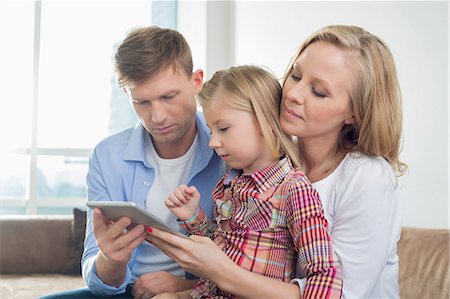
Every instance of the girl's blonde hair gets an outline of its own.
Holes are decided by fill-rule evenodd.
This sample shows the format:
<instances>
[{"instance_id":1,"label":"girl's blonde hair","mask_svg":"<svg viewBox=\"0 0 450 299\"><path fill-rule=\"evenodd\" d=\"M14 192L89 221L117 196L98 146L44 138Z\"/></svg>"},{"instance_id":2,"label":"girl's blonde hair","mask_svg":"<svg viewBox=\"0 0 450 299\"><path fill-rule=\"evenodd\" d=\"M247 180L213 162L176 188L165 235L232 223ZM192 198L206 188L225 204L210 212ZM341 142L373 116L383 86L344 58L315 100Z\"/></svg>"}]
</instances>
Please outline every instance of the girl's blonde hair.
<instances>
[{"instance_id":1,"label":"girl's blonde hair","mask_svg":"<svg viewBox=\"0 0 450 299\"><path fill-rule=\"evenodd\" d=\"M292 62L284 78L285 83L293 68L293 64L297 57L311 44L318 41L329 43L345 51L347 60L354 68L357 75L350 94L350 103L355 119L355 123L351 125L344 125L334 149L342 149L359 151L371 156L380 156L385 158L401 176L406 170L406 165L399 160L402 134L402 114L401 95L394 60L391 52L387 46L381 39L359 27L342 25L332 25L319 30L307 39L300 48L296 57Z\"/></svg>"},{"instance_id":2,"label":"girl's blonde hair","mask_svg":"<svg viewBox=\"0 0 450 299\"><path fill-rule=\"evenodd\" d=\"M226 96L224 99L231 107L241 110L250 112L254 114L260 127L265 140L271 151L274 158L279 158L283 156L287 156L291 159L293 166L299 166L297 149L293 142L292 138L281 129L279 120L281 96L281 86L277 79L269 72L261 68L254 66L237 66L225 70L217 71L209 81L205 82L199 94L199 101L202 107L206 107L218 90Z\"/></svg>"}]
</instances>

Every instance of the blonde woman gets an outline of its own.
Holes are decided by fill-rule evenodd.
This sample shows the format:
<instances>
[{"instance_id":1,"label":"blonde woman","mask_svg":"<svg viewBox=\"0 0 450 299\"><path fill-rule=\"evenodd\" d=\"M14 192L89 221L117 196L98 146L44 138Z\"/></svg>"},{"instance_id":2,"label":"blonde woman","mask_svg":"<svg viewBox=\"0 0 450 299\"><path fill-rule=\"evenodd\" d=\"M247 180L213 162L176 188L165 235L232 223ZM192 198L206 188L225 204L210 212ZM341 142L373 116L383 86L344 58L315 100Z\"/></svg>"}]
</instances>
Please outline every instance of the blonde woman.
<instances>
[{"instance_id":1,"label":"blonde woman","mask_svg":"<svg viewBox=\"0 0 450 299\"><path fill-rule=\"evenodd\" d=\"M406 167L399 159L402 125L401 100L392 53L381 39L359 27L338 25L326 27L313 34L300 48L287 72L284 83L280 118L283 131L298 137L301 166L319 193L329 225L329 230L335 251L341 260L343 273L343 298L399 298L397 242L400 237L400 204L397 178L404 173ZM295 298L287 294L283 296L275 294L288 289L278 289L270 293L277 285L273 282L233 267L215 246L205 238L196 237L191 241L173 237L155 230L148 239L177 260L183 268L214 281L223 289L246 298ZM303 293L302 280L295 280Z\"/></svg>"},{"instance_id":2,"label":"blonde woman","mask_svg":"<svg viewBox=\"0 0 450 299\"><path fill-rule=\"evenodd\" d=\"M400 94L393 57L388 48L382 40L359 27L349 26L329 26L317 32L302 45L285 78L283 92L280 121L284 131L298 137L300 157L303 169L319 193L330 225L329 229L334 247L342 262L344 278L344 298L399 298L398 279L398 258L396 254L397 242L400 237L400 206L397 177L404 172L405 166L399 159L399 152L402 127L402 119Z\"/></svg>"}]
</instances>

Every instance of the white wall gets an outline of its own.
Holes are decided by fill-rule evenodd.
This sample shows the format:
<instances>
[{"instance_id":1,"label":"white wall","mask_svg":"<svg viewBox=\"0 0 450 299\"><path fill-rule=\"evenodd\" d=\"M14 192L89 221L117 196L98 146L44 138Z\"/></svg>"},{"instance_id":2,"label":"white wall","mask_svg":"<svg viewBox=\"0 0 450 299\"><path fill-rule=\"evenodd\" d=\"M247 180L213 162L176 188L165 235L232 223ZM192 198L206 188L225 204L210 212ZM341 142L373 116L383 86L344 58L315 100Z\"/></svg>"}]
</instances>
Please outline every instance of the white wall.
<instances>
[{"instance_id":1,"label":"white wall","mask_svg":"<svg viewBox=\"0 0 450 299\"><path fill-rule=\"evenodd\" d=\"M448 91L448 3L444 1L436 2L383 2L314 2L292 1L180 1L185 6L189 6L190 14L184 14L181 8L180 31L186 34L188 39L200 36L206 38L199 43L204 58L197 59L206 71L206 79L210 77L215 70L238 64L255 64L269 66L277 76L281 77L300 43L316 30L330 24L348 24L360 26L379 36L390 46L395 58L403 97L404 121L404 147L400 157L409 165L409 171L403 178L403 225L418 227L449 228L448 155L449 96ZM217 15L221 10L226 12L226 19Z\"/></svg>"}]
</instances>

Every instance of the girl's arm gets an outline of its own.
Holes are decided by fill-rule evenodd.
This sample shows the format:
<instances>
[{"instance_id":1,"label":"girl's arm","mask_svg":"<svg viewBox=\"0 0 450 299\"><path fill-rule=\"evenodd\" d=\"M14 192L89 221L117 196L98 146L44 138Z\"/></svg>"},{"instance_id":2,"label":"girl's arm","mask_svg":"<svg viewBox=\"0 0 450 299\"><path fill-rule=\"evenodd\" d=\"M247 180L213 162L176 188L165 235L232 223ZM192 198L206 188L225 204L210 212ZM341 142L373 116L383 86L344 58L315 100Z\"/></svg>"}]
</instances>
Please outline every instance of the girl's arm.
<instances>
[{"instance_id":1,"label":"girl's arm","mask_svg":"<svg viewBox=\"0 0 450 299\"><path fill-rule=\"evenodd\" d=\"M298 179L288 184L287 197L286 203L287 221L290 233L293 239L294 247L298 254L297 262L298 268L305 272L307 278L305 287L303 293L305 298L340 298L342 295L342 271L339 259L334 252L329 234L327 228L327 223L318 193L316 191L309 182Z\"/></svg>"},{"instance_id":2,"label":"girl's arm","mask_svg":"<svg viewBox=\"0 0 450 299\"><path fill-rule=\"evenodd\" d=\"M154 228L153 231L146 239L178 263L187 271L201 277L207 278L217 284L219 288L234 295L239 298L302 298L298 285L283 282L250 272L238 266L210 239L206 237L192 236L188 239L182 238L166 232Z\"/></svg>"}]
</instances>

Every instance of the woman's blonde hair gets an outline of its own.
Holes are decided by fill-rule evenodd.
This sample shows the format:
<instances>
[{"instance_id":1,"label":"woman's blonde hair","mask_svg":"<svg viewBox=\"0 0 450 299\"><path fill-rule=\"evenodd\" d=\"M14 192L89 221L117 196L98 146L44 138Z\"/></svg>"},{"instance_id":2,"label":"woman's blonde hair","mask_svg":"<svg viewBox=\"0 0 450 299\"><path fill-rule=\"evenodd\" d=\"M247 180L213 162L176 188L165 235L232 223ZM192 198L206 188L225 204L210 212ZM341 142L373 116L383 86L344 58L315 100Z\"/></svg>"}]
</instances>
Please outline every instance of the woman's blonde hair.
<instances>
[{"instance_id":1,"label":"woman's blonde hair","mask_svg":"<svg viewBox=\"0 0 450 299\"><path fill-rule=\"evenodd\" d=\"M353 67L357 76L350 94L350 104L354 115L355 123L351 125L344 125L334 149L356 150L371 156L380 156L385 158L401 176L406 170L406 165L399 160L402 135L402 112L401 95L393 56L387 45L379 38L359 27L342 25L331 25L316 32L307 39L300 48L297 55L290 65L284 79L285 83L293 68L293 64L297 57L311 44L318 41L329 43L345 51L347 60Z\"/></svg>"},{"instance_id":2,"label":"woman's blonde hair","mask_svg":"<svg viewBox=\"0 0 450 299\"><path fill-rule=\"evenodd\" d=\"M287 156L291 159L293 166L299 166L297 149L293 142L292 138L281 129L279 120L281 96L281 87L279 81L269 72L261 68L254 66L237 66L225 70L217 71L209 81L205 82L199 94L199 101L202 107L206 107L216 93L219 91L226 96L224 99L232 107L241 110L250 112L254 114L260 127L265 140L271 151L274 158L279 158L283 156Z\"/></svg>"}]
</instances>

